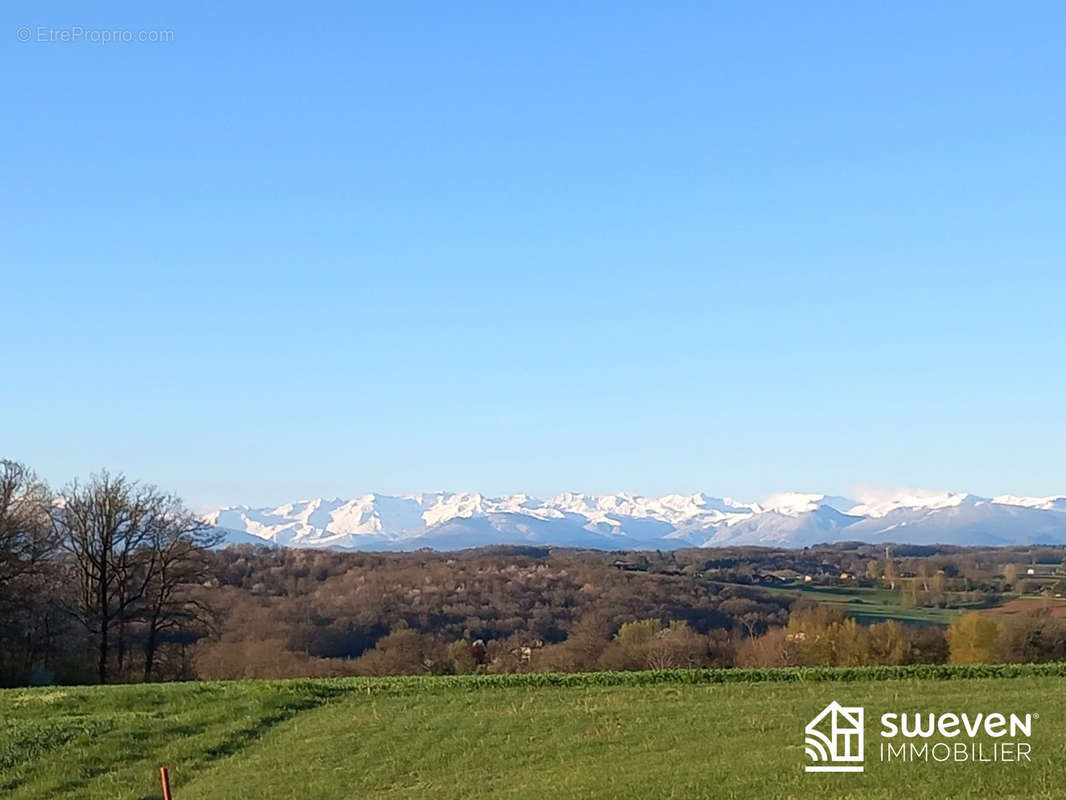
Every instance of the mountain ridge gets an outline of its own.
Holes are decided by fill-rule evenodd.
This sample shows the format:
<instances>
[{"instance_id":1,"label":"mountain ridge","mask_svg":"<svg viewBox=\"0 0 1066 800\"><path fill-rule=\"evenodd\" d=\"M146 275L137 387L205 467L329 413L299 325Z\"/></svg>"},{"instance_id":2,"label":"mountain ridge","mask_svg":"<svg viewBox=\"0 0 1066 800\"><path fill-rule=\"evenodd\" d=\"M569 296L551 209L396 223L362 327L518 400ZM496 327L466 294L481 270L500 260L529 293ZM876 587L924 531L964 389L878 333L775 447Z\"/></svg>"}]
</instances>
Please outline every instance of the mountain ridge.
<instances>
[{"instance_id":1,"label":"mountain ridge","mask_svg":"<svg viewBox=\"0 0 1066 800\"><path fill-rule=\"evenodd\" d=\"M406 495L370 493L350 499L318 497L272 507L226 506L204 516L204 522L219 529L228 545L260 541L270 545L351 550L447 550L486 545L528 544L579 547L608 550L761 545L793 548L842 541L972 545L1066 544L1066 496L1029 497L1009 495L986 497L967 493L909 490L857 500L817 493L791 492L775 494L758 503L699 493L649 497L622 492L604 495L564 492L544 501L523 493L492 497L476 492L429 492Z\"/></svg>"}]
</instances>

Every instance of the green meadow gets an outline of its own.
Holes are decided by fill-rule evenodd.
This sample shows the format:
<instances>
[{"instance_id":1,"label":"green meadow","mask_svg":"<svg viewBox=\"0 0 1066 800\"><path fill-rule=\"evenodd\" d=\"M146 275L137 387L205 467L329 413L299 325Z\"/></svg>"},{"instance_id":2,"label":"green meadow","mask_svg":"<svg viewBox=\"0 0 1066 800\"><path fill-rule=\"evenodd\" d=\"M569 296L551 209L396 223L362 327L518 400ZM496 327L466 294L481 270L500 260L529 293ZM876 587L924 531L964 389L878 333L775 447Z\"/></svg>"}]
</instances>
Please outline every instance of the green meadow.
<instances>
[{"instance_id":1,"label":"green meadow","mask_svg":"<svg viewBox=\"0 0 1066 800\"><path fill-rule=\"evenodd\" d=\"M169 766L175 800L398 798L687 798L1060 798L1066 788L1066 665L1000 667L821 669L428 678L261 681L31 689L0 691L0 797L141 800L160 797L157 767ZM1034 713L1031 763L883 763L878 759L879 715L885 711ZM805 774L804 725L832 700L866 707L866 771L861 774Z\"/></svg>"},{"instance_id":2,"label":"green meadow","mask_svg":"<svg viewBox=\"0 0 1066 800\"><path fill-rule=\"evenodd\" d=\"M866 623L879 622L890 619L906 622L948 625L967 610L984 607L980 604L965 604L948 608L904 605L902 592L882 588L809 586L802 584L791 584L782 586L754 586L757 591L769 594L782 594L798 599L803 599L843 610L848 615Z\"/></svg>"}]
</instances>

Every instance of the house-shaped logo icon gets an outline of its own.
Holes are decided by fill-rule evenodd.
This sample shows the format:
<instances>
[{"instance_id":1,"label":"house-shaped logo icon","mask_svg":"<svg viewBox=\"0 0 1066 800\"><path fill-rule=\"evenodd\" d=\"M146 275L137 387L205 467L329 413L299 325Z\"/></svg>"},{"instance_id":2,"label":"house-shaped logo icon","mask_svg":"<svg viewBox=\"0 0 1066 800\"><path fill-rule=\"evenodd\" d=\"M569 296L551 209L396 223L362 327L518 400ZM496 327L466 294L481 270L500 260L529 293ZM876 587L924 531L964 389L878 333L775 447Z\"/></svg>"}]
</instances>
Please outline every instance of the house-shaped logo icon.
<instances>
[{"instance_id":1,"label":"house-shaped logo icon","mask_svg":"<svg viewBox=\"0 0 1066 800\"><path fill-rule=\"evenodd\" d=\"M843 707L834 700L807 724L805 731L805 752L814 763L805 767L806 772L862 772L864 756L864 709L860 707Z\"/></svg>"}]
</instances>

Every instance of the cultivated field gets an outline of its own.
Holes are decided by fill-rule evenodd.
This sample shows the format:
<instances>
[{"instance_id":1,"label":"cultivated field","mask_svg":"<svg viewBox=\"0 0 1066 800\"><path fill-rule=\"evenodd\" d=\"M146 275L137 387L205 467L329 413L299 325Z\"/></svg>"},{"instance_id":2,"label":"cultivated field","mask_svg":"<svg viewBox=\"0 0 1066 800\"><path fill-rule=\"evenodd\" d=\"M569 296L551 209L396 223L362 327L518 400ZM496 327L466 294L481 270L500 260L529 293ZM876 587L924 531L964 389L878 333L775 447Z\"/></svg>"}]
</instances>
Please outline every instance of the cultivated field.
<instances>
[{"instance_id":1,"label":"cultivated field","mask_svg":"<svg viewBox=\"0 0 1066 800\"><path fill-rule=\"evenodd\" d=\"M29 798L143 799L159 797L155 771L161 763L171 767L175 800L395 798L734 798L1059 798L1066 783L1066 665L959 668L942 667L767 670L408 679L234 682L0 691L0 796L14 800ZM887 710L1040 713L1034 723L1030 764L882 764L878 759L877 715ZM864 774L804 774L803 726L831 700L867 707L867 768Z\"/></svg>"},{"instance_id":2,"label":"cultivated field","mask_svg":"<svg viewBox=\"0 0 1066 800\"><path fill-rule=\"evenodd\" d=\"M1011 616L1038 613L1044 613L1057 618L1066 618L1066 600L1059 598L1031 597L1020 597L1000 605L987 609L987 613Z\"/></svg>"}]
</instances>

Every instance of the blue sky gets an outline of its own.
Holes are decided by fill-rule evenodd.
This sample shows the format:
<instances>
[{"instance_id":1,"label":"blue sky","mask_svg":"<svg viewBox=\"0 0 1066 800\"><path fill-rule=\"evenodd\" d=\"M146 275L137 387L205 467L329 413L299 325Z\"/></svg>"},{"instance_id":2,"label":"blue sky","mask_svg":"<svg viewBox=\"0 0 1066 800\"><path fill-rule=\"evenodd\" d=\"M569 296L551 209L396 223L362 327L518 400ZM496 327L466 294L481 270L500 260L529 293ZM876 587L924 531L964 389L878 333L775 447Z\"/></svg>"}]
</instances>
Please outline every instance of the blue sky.
<instances>
[{"instance_id":1,"label":"blue sky","mask_svg":"<svg viewBox=\"0 0 1066 800\"><path fill-rule=\"evenodd\" d=\"M3 317L0 452L31 464L55 484L106 466L178 491L192 504L283 502L303 496L427 490L705 492L753 498L783 489L848 491L857 486L916 486L1036 494L1066 492L1066 381L1063 303L1066 298L1066 55L1062 4L898 3L878 10L849 3L356 3L108 4L11 3L0 14L4 125L0 127L0 262ZM36 41L79 25L84 30L173 30L170 43Z\"/></svg>"}]
</instances>

